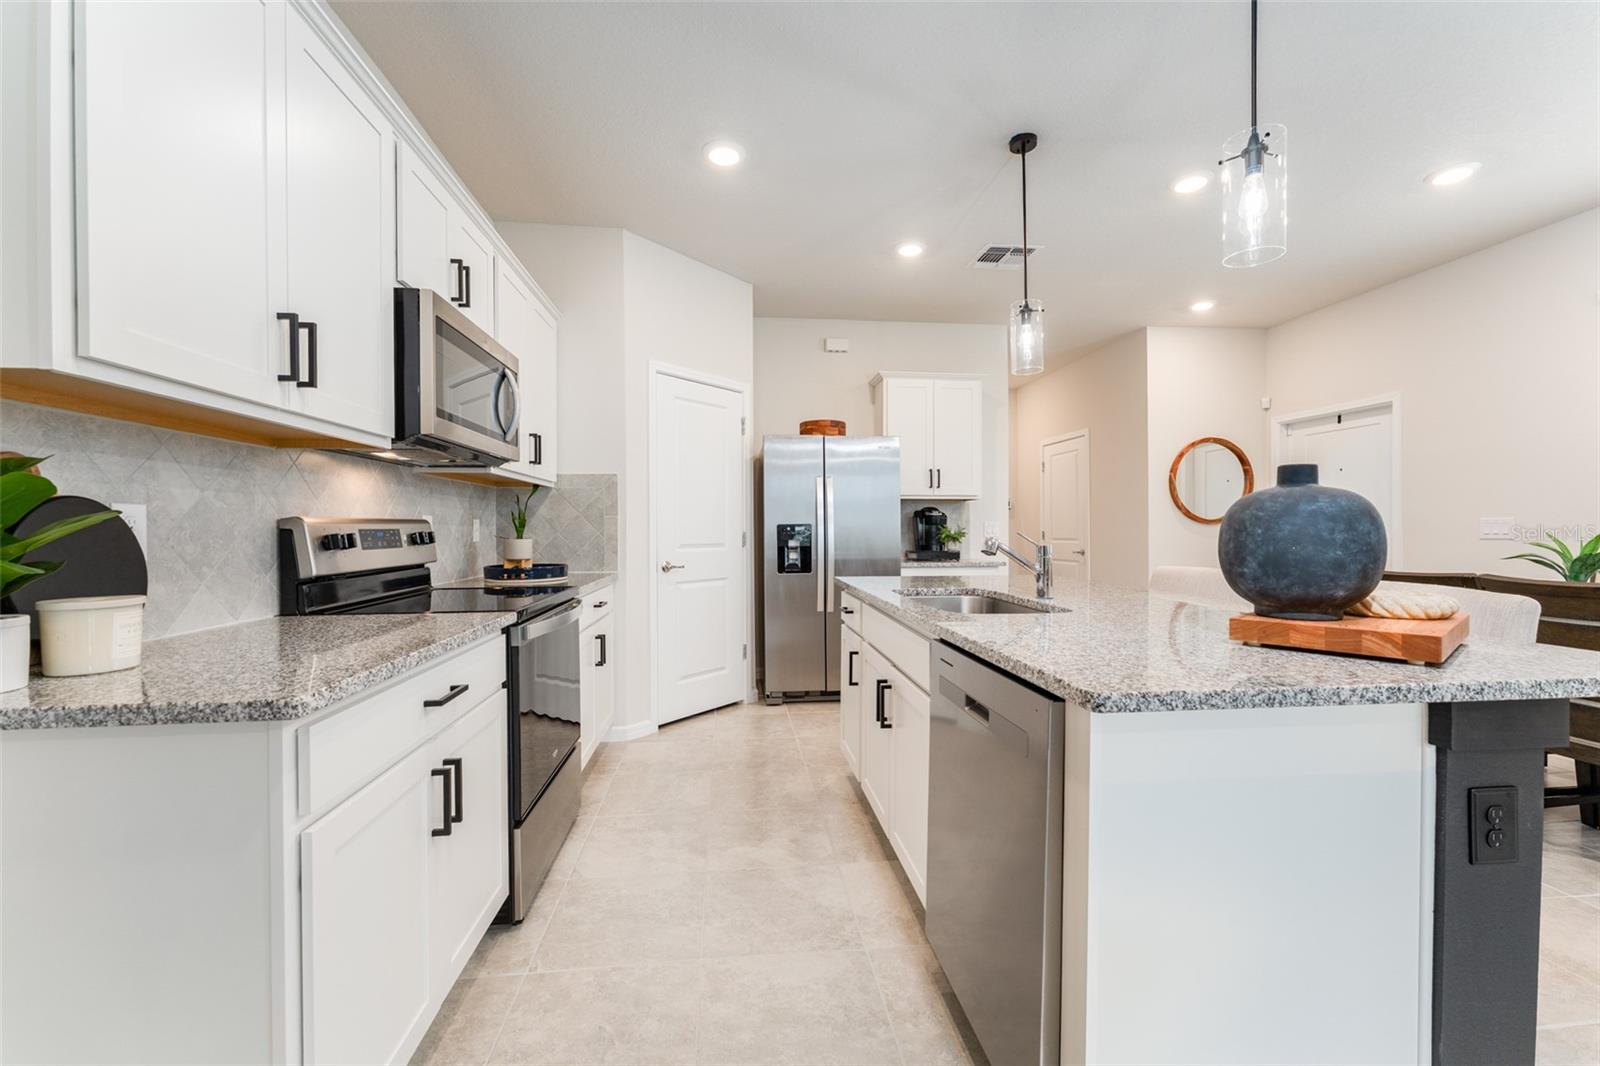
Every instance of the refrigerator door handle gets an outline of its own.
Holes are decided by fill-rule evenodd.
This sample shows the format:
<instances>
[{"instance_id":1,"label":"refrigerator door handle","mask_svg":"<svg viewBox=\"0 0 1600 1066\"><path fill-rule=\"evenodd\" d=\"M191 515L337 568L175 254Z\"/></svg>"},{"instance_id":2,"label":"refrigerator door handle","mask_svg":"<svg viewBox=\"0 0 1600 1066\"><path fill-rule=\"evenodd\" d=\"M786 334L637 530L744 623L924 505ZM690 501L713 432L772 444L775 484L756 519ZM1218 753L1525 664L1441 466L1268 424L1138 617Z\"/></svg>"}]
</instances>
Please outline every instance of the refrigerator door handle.
<instances>
[{"instance_id":1,"label":"refrigerator door handle","mask_svg":"<svg viewBox=\"0 0 1600 1066\"><path fill-rule=\"evenodd\" d=\"M835 518L834 479L827 475L824 479L825 489L825 572L826 594L826 613L831 613L835 608L835 548L834 544Z\"/></svg>"},{"instance_id":2,"label":"refrigerator door handle","mask_svg":"<svg viewBox=\"0 0 1600 1066\"><path fill-rule=\"evenodd\" d=\"M818 564L815 568L817 573L816 608L817 613L826 613L826 566L824 562L831 547L826 530L822 524L826 516L825 501L824 477L818 475L815 480L816 525L822 542L818 547Z\"/></svg>"}]
</instances>

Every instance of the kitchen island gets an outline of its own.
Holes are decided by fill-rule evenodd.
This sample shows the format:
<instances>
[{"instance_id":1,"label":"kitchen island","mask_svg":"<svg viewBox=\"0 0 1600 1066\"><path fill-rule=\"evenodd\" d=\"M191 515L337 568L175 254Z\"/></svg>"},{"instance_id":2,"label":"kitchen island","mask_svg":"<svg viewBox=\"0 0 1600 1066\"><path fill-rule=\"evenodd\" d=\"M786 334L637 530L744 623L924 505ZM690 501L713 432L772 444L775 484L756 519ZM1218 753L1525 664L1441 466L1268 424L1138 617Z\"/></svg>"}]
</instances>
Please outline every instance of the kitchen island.
<instances>
[{"instance_id":1,"label":"kitchen island","mask_svg":"<svg viewBox=\"0 0 1600 1066\"><path fill-rule=\"evenodd\" d=\"M1064 591L1047 605L1032 599L1032 575L987 578L840 578L852 688L843 697L844 751L926 906L935 951L954 898L974 891L957 871L983 865L991 839L1026 830L940 810L941 796L973 801L1020 786L995 778L977 790L941 774L940 716L962 718L948 678L968 657L1056 705L1060 724L1049 742L1048 834L1059 854L1041 858L1061 920L1043 923L1046 1001L1031 1017L1045 1062L1527 1062L1533 1059L1537 965L1543 749L1565 743L1568 698L1600 691L1600 654L1469 641L1441 668L1243 646L1227 639L1227 612L1123 588ZM985 988L1005 986L1006 961L993 959L982 983L963 986L963 960L940 957L980 1037L1027 1028ZM931 595L998 597L1023 612L963 614L931 606ZM971 942L1004 942L1009 918L993 906L985 923L956 931ZM989 711L967 696L972 722Z\"/></svg>"}]
</instances>

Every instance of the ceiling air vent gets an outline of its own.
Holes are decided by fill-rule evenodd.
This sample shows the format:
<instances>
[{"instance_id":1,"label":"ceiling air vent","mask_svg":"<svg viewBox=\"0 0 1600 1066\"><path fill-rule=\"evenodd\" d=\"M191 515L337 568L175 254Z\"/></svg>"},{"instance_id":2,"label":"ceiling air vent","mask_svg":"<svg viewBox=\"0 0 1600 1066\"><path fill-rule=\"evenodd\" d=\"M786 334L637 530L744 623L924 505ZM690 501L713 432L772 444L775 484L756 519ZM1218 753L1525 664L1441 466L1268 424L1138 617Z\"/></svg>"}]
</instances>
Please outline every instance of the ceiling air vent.
<instances>
[{"instance_id":1,"label":"ceiling air vent","mask_svg":"<svg viewBox=\"0 0 1600 1066\"><path fill-rule=\"evenodd\" d=\"M979 269L1002 269L1013 270L1020 269L1024 259L1038 252L1038 246L1027 247L997 244L984 247L977 254L971 265Z\"/></svg>"}]
</instances>

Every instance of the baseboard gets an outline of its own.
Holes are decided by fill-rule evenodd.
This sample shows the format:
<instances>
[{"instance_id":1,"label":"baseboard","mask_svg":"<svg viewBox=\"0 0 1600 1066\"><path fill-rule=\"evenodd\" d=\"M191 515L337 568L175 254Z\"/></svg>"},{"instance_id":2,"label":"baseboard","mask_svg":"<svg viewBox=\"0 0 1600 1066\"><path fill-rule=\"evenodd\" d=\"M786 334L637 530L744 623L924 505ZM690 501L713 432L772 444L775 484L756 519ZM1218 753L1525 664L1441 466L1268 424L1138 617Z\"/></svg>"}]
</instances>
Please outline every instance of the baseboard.
<instances>
[{"instance_id":1,"label":"baseboard","mask_svg":"<svg viewBox=\"0 0 1600 1066\"><path fill-rule=\"evenodd\" d=\"M614 726L606 733L606 742L616 742L632 740L648 735L658 730L654 722L641 722Z\"/></svg>"}]
</instances>

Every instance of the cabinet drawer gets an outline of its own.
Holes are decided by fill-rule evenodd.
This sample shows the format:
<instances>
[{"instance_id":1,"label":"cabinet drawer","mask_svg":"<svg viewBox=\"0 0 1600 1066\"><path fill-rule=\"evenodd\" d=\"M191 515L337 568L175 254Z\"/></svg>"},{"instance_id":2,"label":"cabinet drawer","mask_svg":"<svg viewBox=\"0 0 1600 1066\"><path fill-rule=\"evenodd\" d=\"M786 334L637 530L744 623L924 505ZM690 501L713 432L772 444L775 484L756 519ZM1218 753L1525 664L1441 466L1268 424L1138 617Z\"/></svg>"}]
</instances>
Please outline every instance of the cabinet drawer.
<instances>
[{"instance_id":1,"label":"cabinet drawer","mask_svg":"<svg viewBox=\"0 0 1600 1066\"><path fill-rule=\"evenodd\" d=\"M865 608L863 615L863 635L866 642L874 647L897 668L926 693L929 688L929 641L925 638L873 608Z\"/></svg>"},{"instance_id":2,"label":"cabinet drawer","mask_svg":"<svg viewBox=\"0 0 1600 1066\"><path fill-rule=\"evenodd\" d=\"M439 732L501 687L505 678L505 643L497 636L424 668L342 710L300 728L297 735L298 809L303 817L368 782L428 738ZM439 706L424 706L429 700L449 700Z\"/></svg>"},{"instance_id":3,"label":"cabinet drawer","mask_svg":"<svg viewBox=\"0 0 1600 1066\"><path fill-rule=\"evenodd\" d=\"M579 627L583 629L611 613L615 592L615 585L606 585L587 594L580 610Z\"/></svg>"},{"instance_id":4,"label":"cabinet drawer","mask_svg":"<svg viewBox=\"0 0 1600 1066\"><path fill-rule=\"evenodd\" d=\"M863 605L856 597L847 592L841 592L839 613L843 624L859 634L862 630L862 620Z\"/></svg>"}]
</instances>

